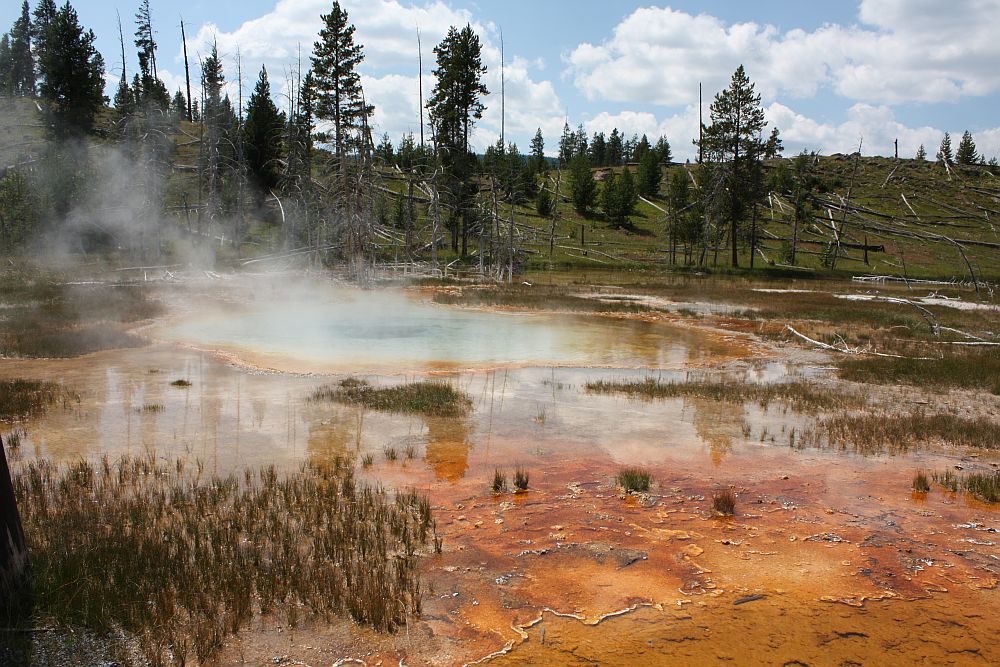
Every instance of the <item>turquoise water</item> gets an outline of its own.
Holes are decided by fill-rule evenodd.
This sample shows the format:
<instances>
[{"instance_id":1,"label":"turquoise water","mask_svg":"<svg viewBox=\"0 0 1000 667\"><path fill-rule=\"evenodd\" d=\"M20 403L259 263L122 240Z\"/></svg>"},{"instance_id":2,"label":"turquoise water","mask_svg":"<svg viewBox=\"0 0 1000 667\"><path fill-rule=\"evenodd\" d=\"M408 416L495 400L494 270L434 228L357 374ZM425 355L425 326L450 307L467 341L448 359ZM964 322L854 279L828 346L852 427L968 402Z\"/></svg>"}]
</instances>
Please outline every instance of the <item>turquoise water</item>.
<instances>
[{"instance_id":1,"label":"turquoise water","mask_svg":"<svg viewBox=\"0 0 1000 667\"><path fill-rule=\"evenodd\" d=\"M187 308L154 334L159 338L233 353L245 361L288 371L397 373L506 366L569 365L677 367L714 353L724 352L725 345L684 329L658 323L607 317L551 313L514 313L459 308L434 304L416 294L400 289L365 290L321 285L304 288L300 285L284 287L267 286L255 291L252 298Z\"/></svg>"}]
</instances>

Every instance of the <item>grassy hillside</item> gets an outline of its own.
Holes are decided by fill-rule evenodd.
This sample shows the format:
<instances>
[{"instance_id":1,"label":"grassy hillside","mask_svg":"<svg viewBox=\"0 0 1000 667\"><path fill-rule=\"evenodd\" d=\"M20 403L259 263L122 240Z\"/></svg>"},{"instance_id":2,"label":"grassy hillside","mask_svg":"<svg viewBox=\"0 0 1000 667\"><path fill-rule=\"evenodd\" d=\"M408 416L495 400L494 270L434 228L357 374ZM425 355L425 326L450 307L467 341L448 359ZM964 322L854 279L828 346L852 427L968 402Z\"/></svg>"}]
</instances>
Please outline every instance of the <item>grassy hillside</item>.
<instances>
[{"instance_id":1,"label":"grassy hillside","mask_svg":"<svg viewBox=\"0 0 1000 667\"><path fill-rule=\"evenodd\" d=\"M996 279L1000 277L1000 236L993 222L1000 213L1000 175L985 167L946 171L940 163L882 158L834 155L817 157L813 168L822 183L814 201L814 219L800 230L797 269L782 268L791 232L790 193L772 192L758 209L758 253L754 259L756 267L829 272L829 252L837 236L842 242L835 273L850 274L873 273L921 278ZM669 227L666 185L676 170L692 170L690 164L666 166L660 194L639 203L627 226L611 225L598 210L584 217L576 213L568 199L568 177L563 175L554 221L537 215L533 201L514 207L516 241L529 268L584 266L594 268L657 267L666 265ZM170 138L173 145L165 193L166 218L184 227L197 215L200 126L181 121ZM39 153L44 141L44 123L33 100L5 99L4 120L0 125L0 169ZM250 215L248 222L250 237L237 254L243 258L278 250L283 240L277 203L267 196L264 210ZM375 206L389 221L396 199L406 192L405 176L388 166L379 169ZM401 256L401 231L387 228L376 240L380 257L391 260ZM417 188L417 235L418 246L428 247L431 223L426 202ZM708 267L728 268L728 248L708 249ZM792 163L788 158L767 163L768 175ZM457 259L445 243L438 258L447 263ZM545 179L546 188L555 190L556 172L553 168ZM750 248L741 249L740 264L750 265ZM104 136L110 136L110 112L101 124ZM502 211L504 234L511 211L508 205ZM97 136L93 143L107 147L110 141ZM315 176L322 181L324 170L319 163ZM486 179L479 184L484 192L490 188ZM864 245L869 247L866 265Z\"/></svg>"}]
</instances>

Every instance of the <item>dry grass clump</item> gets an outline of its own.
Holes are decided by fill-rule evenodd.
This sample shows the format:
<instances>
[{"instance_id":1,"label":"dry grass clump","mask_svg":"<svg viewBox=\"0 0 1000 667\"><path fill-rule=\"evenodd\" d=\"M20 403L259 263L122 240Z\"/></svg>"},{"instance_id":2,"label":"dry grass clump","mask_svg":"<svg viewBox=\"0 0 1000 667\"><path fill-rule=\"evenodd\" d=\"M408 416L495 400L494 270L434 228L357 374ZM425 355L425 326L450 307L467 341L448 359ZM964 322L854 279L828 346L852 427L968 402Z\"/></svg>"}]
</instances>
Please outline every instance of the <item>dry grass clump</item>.
<instances>
[{"instance_id":1,"label":"dry grass clump","mask_svg":"<svg viewBox=\"0 0 1000 667\"><path fill-rule=\"evenodd\" d=\"M783 401L799 411L811 411L841 407L851 407L863 404L864 398L854 393L825 391L805 382L773 383L766 384L741 382L695 381L676 382L662 381L656 378L647 377L641 380L608 381L604 380L589 382L584 386L588 392L605 394L616 393L650 399L690 396L732 403L755 402L766 408L772 401Z\"/></svg>"},{"instance_id":2,"label":"dry grass clump","mask_svg":"<svg viewBox=\"0 0 1000 667\"><path fill-rule=\"evenodd\" d=\"M166 464L149 457L58 466L45 460L26 462L16 469L13 478L32 560L36 625L53 623L96 631L106 637L126 663L158 665L210 661L227 637L248 626L258 614L284 614L293 627L301 615L344 616L381 631L394 631L422 607L417 571L418 549L434 537L435 548L441 548L427 498L410 491L394 494L355 482L352 461L339 459L326 467L305 467L283 478L271 466L226 477L204 476L202 465Z\"/></svg>"},{"instance_id":3,"label":"dry grass clump","mask_svg":"<svg viewBox=\"0 0 1000 667\"><path fill-rule=\"evenodd\" d=\"M617 475L616 480L617 484L623 488L628 494L636 491L643 492L649 491L651 483L651 476L648 470L638 467L630 467L622 469Z\"/></svg>"},{"instance_id":4,"label":"dry grass clump","mask_svg":"<svg viewBox=\"0 0 1000 667\"><path fill-rule=\"evenodd\" d=\"M188 388L192 386L192 384L189 380L183 379L178 379L171 382L170 381L170 385L174 387L184 388Z\"/></svg>"},{"instance_id":5,"label":"dry grass clump","mask_svg":"<svg viewBox=\"0 0 1000 667\"><path fill-rule=\"evenodd\" d=\"M515 490L523 492L528 490L529 484L529 474L527 470L519 466L515 470L513 477L513 482Z\"/></svg>"},{"instance_id":6,"label":"dry grass clump","mask_svg":"<svg viewBox=\"0 0 1000 667\"><path fill-rule=\"evenodd\" d=\"M954 492L962 489L976 498L987 503L1000 503L1000 471L985 472L971 472L957 477L950 469L939 473L934 473L933 478L935 482Z\"/></svg>"},{"instance_id":7,"label":"dry grass clump","mask_svg":"<svg viewBox=\"0 0 1000 667\"><path fill-rule=\"evenodd\" d=\"M499 469L496 469L494 473L493 479L491 487L494 494L498 494L505 493L507 489L507 483L506 474Z\"/></svg>"},{"instance_id":8,"label":"dry grass clump","mask_svg":"<svg viewBox=\"0 0 1000 667\"><path fill-rule=\"evenodd\" d=\"M725 489L714 494L712 503L713 509L716 513L725 516L731 516L735 515L736 496L735 492L731 489Z\"/></svg>"},{"instance_id":9,"label":"dry grass clump","mask_svg":"<svg viewBox=\"0 0 1000 667\"><path fill-rule=\"evenodd\" d=\"M371 409L395 412L416 413L434 416L458 416L466 414L472 408L472 400L463 392L448 384L430 381L422 381L387 387L374 387L367 381L355 378L348 378L335 385L327 385L315 391L312 396L312 400L330 400L343 403L362 405Z\"/></svg>"},{"instance_id":10,"label":"dry grass clump","mask_svg":"<svg viewBox=\"0 0 1000 667\"><path fill-rule=\"evenodd\" d=\"M66 390L58 384L51 382L38 380L17 378L9 380L0 380L0 420L8 421L36 416L43 413L51 406L61 402L65 404L79 401L79 396Z\"/></svg>"},{"instance_id":11,"label":"dry grass clump","mask_svg":"<svg viewBox=\"0 0 1000 667\"><path fill-rule=\"evenodd\" d=\"M912 484L912 490L921 493L926 493L930 491L930 484L926 473L922 471L918 471L914 476Z\"/></svg>"},{"instance_id":12,"label":"dry grass clump","mask_svg":"<svg viewBox=\"0 0 1000 667\"><path fill-rule=\"evenodd\" d=\"M940 359L921 359L876 357L847 359L838 363L840 377L853 381L877 384L901 384L940 389L959 388L987 391L1000 395L1000 351L992 350L971 350L959 353L953 352Z\"/></svg>"},{"instance_id":13,"label":"dry grass clump","mask_svg":"<svg viewBox=\"0 0 1000 667\"><path fill-rule=\"evenodd\" d=\"M854 451L861 454L898 453L938 443L946 445L983 449L1000 449L1000 423L984 417L969 418L943 413L934 414L914 413L907 415L898 415L879 412L873 413L837 415L821 420L815 428L804 432L796 446L812 445Z\"/></svg>"}]
</instances>

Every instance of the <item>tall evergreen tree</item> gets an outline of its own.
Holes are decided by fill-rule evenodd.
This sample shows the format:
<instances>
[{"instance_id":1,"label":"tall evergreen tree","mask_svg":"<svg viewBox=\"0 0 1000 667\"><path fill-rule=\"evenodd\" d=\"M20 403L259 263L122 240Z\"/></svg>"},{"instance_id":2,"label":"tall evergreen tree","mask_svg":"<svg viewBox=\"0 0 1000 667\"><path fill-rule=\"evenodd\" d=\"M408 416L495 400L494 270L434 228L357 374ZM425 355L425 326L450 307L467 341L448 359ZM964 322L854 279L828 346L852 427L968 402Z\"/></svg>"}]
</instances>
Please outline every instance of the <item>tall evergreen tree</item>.
<instances>
[{"instance_id":1,"label":"tall evergreen tree","mask_svg":"<svg viewBox=\"0 0 1000 667\"><path fill-rule=\"evenodd\" d=\"M469 154L469 139L475 122L480 119L486 107L481 99L490 93L482 80L488 69L482 62L482 49L480 39L468 24L460 31L452 25L443 41L434 48L437 66L434 72L436 82L427 106L434 129L436 146L451 183L449 196L451 213L452 249L458 251L458 219L461 218L461 255L466 255L472 203L477 189L471 178L476 165L475 157Z\"/></svg>"},{"instance_id":2,"label":"tall evergreen tree","mask_svg":"<svg viewBox=\"0 0 1000 667\"><path fill-rule=\"evenodd\" d=\"M201 76L203 104L201 114L204 125L204 136L202 142L203 177L208 199L207 212L210 218L216 215L221 207L220 197L222 186L222 143L227 127L227 116L222 91L225 81L222 63L218 55L217 46L214 42L210 53L202 62Z\"/></svg>"},{"instance_id":3,"label":"tall evergreen tree","mask_svg":"<svg viewBox=\"0 0 1000 667\"><path fill-rule=\"evenodd\" d=\"M606 164L610 166L618 166L622 164L624 153L623 137L619 132L617 128L613 128L607 142L606 159Z\"/></svg>"},{"instance_id":4,"label":"tall evergreen tree","mask_svg":"<svg viewBox=\"0 0 1000 667\"><path fill-rule=\"evenodd\" d=\"M364 60L363 46L354 42L355 26L349 23L348 15L338 2L334 0L330 13L321 16L323 25L311 57L315 99L315 114L317 119L333 122L333 140L334 152L343 165L343 158L357 142L351 139L351 131L361 128L374 108L364 103L361 89L360 76L356 68Z\"/></svg>"},{"instance_id":5,"label":"tall evergreen tree","mask_svg":"<svg viewBox=\"0 0 1000 667\"><path fill-rule=\"evenodd\" d=\"M638 199L638 193L634 179L629 169L625 167L620 176L610 172L604 182L601 193L601 206L609 221L620 225L624 224L633 211Z\"/></svg>"},{"instance_id":6,"label":"tall evergreen tree","mask_svg":"<svg viewBox=\"0 0 1000 667\"><path fill-rule=\"evenodd\" d=\"M588 153L588 141L586 132L582 123L580 123L575 133L573 155L582 155L586 156Z\"/></svg>"},{"instance_id":7,"label":"tall evergreen tree","mask_svg":"<svg viewBox=\"0 0 1000 667\"><path fill-rule=\"evenodd\" d=\"M712 125L704 129L702 149L712 167L714 185L713 190L720 215L729 223L732 265L738 267L738 229L745 212L755 204L760 195L760 163L764 147L760 137L765 124L760 95L756 92L741 64L733 74L729 87L717 94L710 108Z\"/></svg>"},{"instance_id":8,"label":"tall evergreen tree","mask_svg":"<svg viewBox=\"0 0 1000 667\"><path fill-rule=\"evenodd\" d=\"M19 96L34 96L36 87L36 77L35 64L31 49L32 26L28 3L24 0L20 17L15 22L10 32L10 57L9 86L12 94Z\"/></svg>"},{"instance_id":9,"label":"tall evergreen tree","mask_svg":"<svg viewBox=\"0 0 1000 667\"><path fill-rule=\"evenodd\" d=\"M961 139L957 150L955 154L955 159L958 164L963 166L978 164L980 159L977 149L970 131L966 130Z\"/></svg>"},{"instance_id":10,"label":"tall evergreen tree","mask_svg":"<svg viewBox=\"0 0 1000 667\"><path fill-rule=\"evenodd\" d=\"M652 148L647 136L644 134L638 141L635 146L632 157L633 161L637 162L641 164L645 156Z\"/></svg>"},{"instance_id":11,"label":"tall evergreen tree","mask_svg":"<svg viewBox=\"0 0 1000 667\"><path fill-rule=\"evenodd\" d=\"M541 129L538 127L530 145L531 152L532 166L535 173L545 173L547 170L547 164L544 153L544 140Z\"/></svg>"},{"instance_id":12,"label":"tall evergreen tree","mask_svg":"<svg viewBox=\"0 0 1000 667\"><path fill-rule=\"evenodd\" d=\"M80 24L76 10L67 2L56 13L46 32L45 46L40 63L40 71L42 75L41 97L48 101L54 131L58 134L74 134L91 130L97 113L104 106L104 60L94 46L95 36L92 30L85 31Z\"/></svg>"},{"instance_id":13,"label":"tall evergreen tree","mask_svg":"<svg viewBox=\"0 0 1000 667\"><path fill-rule=\"evenodd\" d=\"M139 86L132 91L137 102L141 107L165 110L169 107L170 97L165 85L158 77L156 65L156 53L157 45L155 40L149 0L141 0L139 9L135 17L136 21L135 45L138 50L139 72Z\"/></svg>"},{"instance_id":14,"label":"tall evergreen tree","mask_svg":"<svg viewBox=\"0 0 1000 667\"><path fill-rule=\"evenodd\" d=\"M11 55L10 38L8 33L4 33L0 38L0 95L4 95L13 96L13 88L12 81L10 77L11 69Z\"/></svg>"},{"instance_id":15,"label":"tall evergreen tree","mask_svg":"<svg viewBox=\"0 0 1000 667\"><path fill-rule=\"evenodd\" d=\"M576 212L585 216L593 206L597 195L597 186L588 159L585 155L576 155L569 164L570 185L572 194L571 198Z\"/></svg>"},{"instance_id":16,"label":"tall evergreen tree","mask_svg":"<svg viewBox=\"0 0 1000 667\"><path fill-rule=\"evenodd\" d=\"M272 99L266 68L262 67L259 77L248 103L244 127L244 143L248 167L253 180L258 187L260 196L276 187L280 177L280 166L279 161L282 155L281 137L285 122L284 114L279 111Z\"/></svg>"},{"instance_id":17,"label":"tall evergreen tree","mask_svg":"<svg viewBox=\"0 0 1000 667\"><path fill-rule=\"evenodd\" d=\"M33 15L34 20L32 24L32 49L37 69L37 82L40 86L44 81L44 74L42 63L48 49L48 32L58 12L55 0L39 0L35 8Z\"/></svg>"},{"instance_id":18,"label":"tall evergreen tree","mask_svg":"<svg viewBox=\"0 0 1000 667\"><path fill-rule=\"evenodd\" d=\"M591 165L595 167L602 167L607 165L607 144L604 132L595 132L590 143L590 149L589 154Z\"/></svg>"},{"instance_id":19,"label":"tall evergreen tree","mask_svg":"<svg viewBox=\"0 0 1000 667\"><path fill-rule=\"evenodd\" d=\"M764 159L773 159L781 156L784 147L780 135L779 129L775 126L769 136L764 146Z\"/></svg>"},{"instance_id":20,"label":"tall evergreen tree","mask_svg":"<svg viewBox=\"0 0 1000 667\"><path fill-rule=\"evenodd\" d=\"M927 158L927 154L923 143L922 142L919 146L915 156L915 159L919 161L925 161Z\"/></svg>"},{"instance_id":21,"label":"tall evergreen tree","mask_svg":"<svg viewBox=\"0 0 1000 667\"><path fill-rule=\"evenodd\" d=\"M566 121L559 142L559 151L558 155L560 164L564 169L569 164L573 157L575 152L576 136Z\"/></svg>"},{"instance_id":22,"label":"tall evergreen tree","mask_svg":"<svg viewBox=\"0 0 1000 667\"><path fill-rule=\"evenodd\" d=\"M950 135L948 132L945 132L940 145L939 150L936 155L937 160L948 164L952 163L954 159Z\"/></svg>"},{"instance_id":23,"label":"tall evergreen tree","mask_svg":"<svg viewBox=\"0 0 1000 667\"><path fill-rule=\"evenodd\" d=\"M638 190L641 195L648 197L657 196L662 179L661 163L655 150L651 150L647 148L643 153L641 158L637 175L638 179Z\"/></svg>"},{"instance_id":24,"label":"tall evergreen tree","mask_svg":"<svg viewBox=\"0 0 1000 667\"><path fill-rule=\"evenodd\" d=\"M672 153L670 144L666 136L660 136L656 144L654 149L661 164L666 164L672 161Z\"/></svg>"}]
</instances>

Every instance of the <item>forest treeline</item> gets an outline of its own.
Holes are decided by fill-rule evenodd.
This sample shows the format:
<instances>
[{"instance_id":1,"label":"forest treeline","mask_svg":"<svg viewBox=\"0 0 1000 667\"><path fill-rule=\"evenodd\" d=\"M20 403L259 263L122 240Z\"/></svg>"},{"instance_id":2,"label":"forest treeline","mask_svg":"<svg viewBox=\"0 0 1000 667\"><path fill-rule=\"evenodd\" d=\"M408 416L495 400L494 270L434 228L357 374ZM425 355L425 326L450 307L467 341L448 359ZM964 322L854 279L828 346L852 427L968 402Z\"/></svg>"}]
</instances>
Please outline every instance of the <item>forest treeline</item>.
<instances>
[{"instance_id":1,"label":"forest treeline","mask_svg":"<svg viewBox=\"0 0 1000 667\"><path fill-rule=\"evenodd\" d=\"M558 242L557 219L568 213L628 231L640 200L662 214L662 237L666 263L703 265L722 251L736 267L743 257L753 263L766 222L762 207L775 208L771 193L781 193L789 233L781 240L779 263L798 264L802 233L823 209L822 195L830 186L817 171L815 153L784 160L780 131L768 128L759 96L742 65L735 71L728 87L715 95L695 143L698 155L694 164L676 165L668 137L650 138L615 129L608 135L565 124L553 159L546 156L546 139L538 128L526 153L502 136L479 154L469 140L493 93L485 86L481 43L471 26L453 26L434 48L434 89L421 101L420 136L376 137L370 124L374 107L366 98L359 73L365 54L345 9L333 1L308 58L292 64L285 109L277 107L266 67L250 70L257 78L251 96L243 100L244 63L237 53L234 67L226 67L215 45L193 64L184 41L185 87L170 93L158 75L156 33L150 0L140 0L132 28L119 25L121 74L112 99L105 98L107 64L71 4L39 0L33 10L24 0L19 18L0 41L0 87L11 119L37 108L46 140L0 164L0 240L6 252L16 252L51 234L62 234L72 219L71 252L110 252L145 261L174 253L177 241L225 246L235 258L268 251L306 254L322 262L346 261L359 268L381 261L425 262L435 271L445 258L478 267L481 274L509 278L526 262L525 235L548 234L549 256ZM978 153L971 133L965 132L955 152L946 133L935 157L948 173L975 165L997 166ZM833 226L833 237L821 252L824 265L835 266L845 246ZM129 72L128 50L134 49L139 69ZM237 83L238 99L229 98L227 81ZM536 222L529 230L522 221L529 213ZM922 145L915 159L928 159Z\"/></svg>"}]
</instances>

